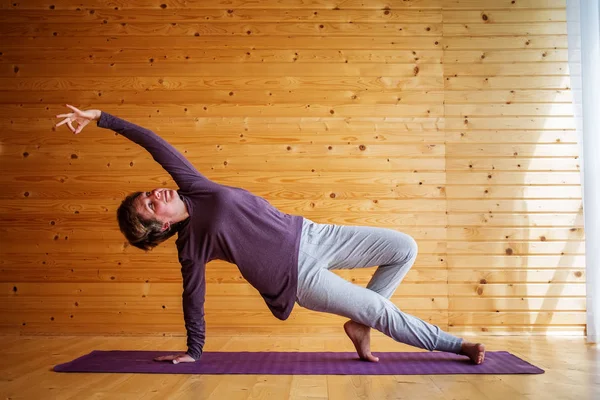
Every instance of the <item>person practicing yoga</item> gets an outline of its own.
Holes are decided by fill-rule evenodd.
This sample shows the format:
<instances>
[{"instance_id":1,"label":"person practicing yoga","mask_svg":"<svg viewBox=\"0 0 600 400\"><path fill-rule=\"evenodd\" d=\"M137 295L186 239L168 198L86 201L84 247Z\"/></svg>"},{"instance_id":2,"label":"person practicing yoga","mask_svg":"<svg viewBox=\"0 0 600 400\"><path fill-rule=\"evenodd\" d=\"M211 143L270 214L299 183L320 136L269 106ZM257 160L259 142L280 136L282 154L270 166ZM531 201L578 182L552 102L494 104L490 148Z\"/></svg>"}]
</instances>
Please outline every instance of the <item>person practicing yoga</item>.
<instances>
[{"instance_id":1,"label":"person practicing yoga","mask_svg":"<svg viewBox=\"0 0 600 400\"><path fill-rule=\"evenodd\" d=\"M283 213L264 199L244 189L216 183L200 173L181 153L154 132L99 110L82 110L66 105L73 111L56 116L64 119L55 126L66 124L73 133L77 134L92 121L97 121L97 126L115 131L146 149L152 156L172 177L179 190L160 188L128 195L116 211L120 229L130 244L144 250L151 249L177 233L176 243L183 280L182 300L188 348L186 352L156 358L156 361L193 362L201 358L205 341L205 264L216 259L236 264L245 279L260 293L273 315L282 320L287 319L296 303L307 309L335 314L350 319L343 325L361 360L378 362L370 348L370 329L374 328L397 341L431 351L435 350L465 355L476 365L484 362L485 346L479 343L471 343L445 332L438 327L402 311L389 300L417 258L417 243L409 235L390 229L316 223L300 216ZM330 271L337 269L376 267L376 271L366 288L351 283Z\"/></svg>"}]
</instances>

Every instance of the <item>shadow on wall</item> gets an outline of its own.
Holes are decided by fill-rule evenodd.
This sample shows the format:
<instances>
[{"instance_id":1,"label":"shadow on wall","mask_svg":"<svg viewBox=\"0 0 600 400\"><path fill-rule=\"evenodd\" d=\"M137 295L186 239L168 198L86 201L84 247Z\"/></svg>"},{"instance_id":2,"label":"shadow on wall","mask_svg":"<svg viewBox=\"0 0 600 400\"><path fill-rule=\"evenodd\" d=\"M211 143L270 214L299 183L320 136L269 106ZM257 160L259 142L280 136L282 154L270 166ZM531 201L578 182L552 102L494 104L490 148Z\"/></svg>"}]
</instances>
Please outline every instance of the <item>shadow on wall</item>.
<instances>
[{"instance_id":1,"label":"shadow on wall","mask_svg":"<svg viewBox=\"0 0 600 400\"><path fill-rule=\"evenodd\" d=\"M567 71L555 85L554 96L547 91L538 91L532 96L544 96L545 103L528 104L535 89L509 92L519 104L502 108L502 115L491 121L481 117L465 118L460 136L449 129L449 135L457 146L455 154L449 158L448 172L470 170L470 182L464 182L464 172L460 172L448 180L454 192L449 197L449 267L449 282L458 292L450 294L450 325L454 331L548 334L581 334L581 328L585 323L585 276L583 219L577 141L574 126ZM468 165L461 164L468 158Z\"/></svg>"}]
</instances>

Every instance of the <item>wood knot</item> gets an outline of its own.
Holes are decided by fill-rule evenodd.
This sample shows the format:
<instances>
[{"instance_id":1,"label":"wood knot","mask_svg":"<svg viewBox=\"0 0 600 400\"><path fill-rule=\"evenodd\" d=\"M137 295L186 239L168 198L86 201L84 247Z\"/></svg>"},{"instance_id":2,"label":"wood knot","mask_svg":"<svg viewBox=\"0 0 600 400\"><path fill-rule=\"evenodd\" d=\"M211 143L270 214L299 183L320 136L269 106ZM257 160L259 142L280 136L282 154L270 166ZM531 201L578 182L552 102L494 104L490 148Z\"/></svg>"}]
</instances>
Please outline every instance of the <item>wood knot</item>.
<instances>
[{"instance_id":1,"label":"wood knot","mask_svg":"<svg viewBox=\"0 0 600 400\"><path fill-rule=\"evenodd\" d=\"M575 276L579 278L580 277L583 275L581 271L576 271L574 274Z\"/></svg>"},{"instance_id":2,"label":"wood knot","mask_svg":"<svg viewBox=\"0 0 600 400\"><path fill-rule=\"evenodd\" d=\"M488 16L486 14L482 14L482 18L484 21L488 21Z\"/></svg>"},{"instance_id":3,"label":"wood knot","mask_svg":"<svg viewBox=\"0 0 600 400\"><path fill-rule=\"evenodd\" d=\"M505 253L508 255L512 255L513 253L513 249L511 248L507 248L506 250L505 248Z\"/></svg>"},{"instance_id":4,"label":"wood knot","mask_svg":"<svg viewBox=\"0 0 600 400\"><path fill-rule=\"evenodd\" d=\"M487 280L485 279L481 279L480 282L480 284L487 284Z\"/></svg>"},{"instance_id":5,"label":"wood knot","mask_svg":"<svg viewBox=\"0 0 600 400\"><path fill-rule=\"evenodd\" d=\"M476 289L478 290L476 291L478 295L482 295L484 291L483 292L483 288L480 287Z\"/></svg>"},{"instance_id":6,"label":"wood knot","mask_svg":"<svg viewBox=\"0 0 600 400\"><path fill-rule=\"evenodd\" d=\"M366 146L361 144L359 147L360 150L362 151L366 150Z\"/></svg>"},{"instance_id":7,"label":"wood knot","mask_svg":"<svg viewBox=\"0 0 600 400\"><path fill-rule=\"evenodd\" d=\"M417 66L415 66L413 72L414 72L414 76L417 76L419 72L419 67Z\"/></svg>"},{"instance_id":8,"label":"wood knot","mask_svg":"<svg viewBox=\"0 0 600 400\"><path fill-rule=\"evenodd\" d=\"M540 240L544 242L545 241L547 240L545 236L541 236L540 239Z\"/></svg>"}]
</instances>

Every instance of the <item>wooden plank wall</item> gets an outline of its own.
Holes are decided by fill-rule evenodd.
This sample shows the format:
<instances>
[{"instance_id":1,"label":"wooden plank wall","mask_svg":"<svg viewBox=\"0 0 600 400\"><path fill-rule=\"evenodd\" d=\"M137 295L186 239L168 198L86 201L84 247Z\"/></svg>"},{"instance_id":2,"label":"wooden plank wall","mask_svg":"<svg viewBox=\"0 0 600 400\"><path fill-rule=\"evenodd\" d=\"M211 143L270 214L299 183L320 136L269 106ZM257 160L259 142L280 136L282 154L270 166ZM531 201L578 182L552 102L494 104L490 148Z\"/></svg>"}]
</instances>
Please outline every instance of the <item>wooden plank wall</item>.
<instances>
[{"instance_id":1,"label":"wooden plank wall","mask_svg":"<svg viewBox=\"0 0 600 400\"><path fill-rule=\"evenodd\" d=\"M147 254L126 245L116 225L115 209L128 192L175 184L143 150L108 131L89 127L77 138L66 129L53 129L54 115L65 111L64 103L108 111L157 131L184 153L208 177L223 184L245 187L281 209L323 223L370 225L398 229L415 237L421 249L416 264L392 299L404 310L455 332L504 333L583 333L585 322L585 284L579 164L568 79L565 0L313 0L271 0L248 2L242 0L136 1L6 0L0 1L0 159L1 177L0 332L55 334L183 334L180 270L172 242ZM241 277L235 266L215 261L208 266L207 322L209 333L340 333L342 319L297 308L286 323L273 318L257 293ZM364 286L373 269L339 274Z\"/></svg>"}]
</instances>

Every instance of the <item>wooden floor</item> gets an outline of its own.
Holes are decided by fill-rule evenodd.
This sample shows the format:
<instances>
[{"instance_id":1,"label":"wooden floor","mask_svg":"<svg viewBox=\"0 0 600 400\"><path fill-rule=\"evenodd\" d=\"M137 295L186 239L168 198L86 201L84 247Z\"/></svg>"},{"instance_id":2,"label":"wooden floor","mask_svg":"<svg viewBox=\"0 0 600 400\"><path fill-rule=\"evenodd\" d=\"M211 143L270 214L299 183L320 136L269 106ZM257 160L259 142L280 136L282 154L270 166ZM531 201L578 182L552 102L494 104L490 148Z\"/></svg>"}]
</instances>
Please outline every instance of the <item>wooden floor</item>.
<instances>
[{"instance_id":1,"label":"wooden floor","mask_svg":"<svg viewBox=\"0 0 600 400\"><path fill-rule=\"evenodd\" d=\"M221 399L226 400L245 399L375 399L441 399L448 400L471 399L495 399L504 400L527 399L600 399L600 371L598 365L600 354L596 345L587 345L582 337L480 337L490 350L506 350L546 370L544 375L482 375L376 376L327 376L215 375L91 374L57 373L50 371L54 365L65 362L96 349L104 350L119 349L178 350L184 348L185 337L94 337L0 336L0 399ZM353 349L348 339L341 335L328 337L256 336L210 336L205 351L349 351ZM373 337L373 351L417 351L376 333Z\"/></svg>"}]
</instances>

